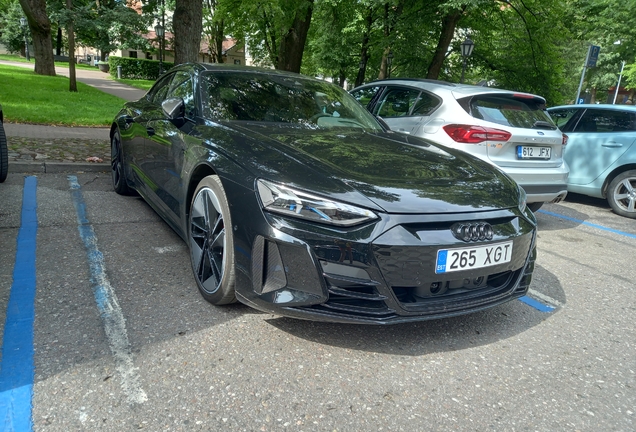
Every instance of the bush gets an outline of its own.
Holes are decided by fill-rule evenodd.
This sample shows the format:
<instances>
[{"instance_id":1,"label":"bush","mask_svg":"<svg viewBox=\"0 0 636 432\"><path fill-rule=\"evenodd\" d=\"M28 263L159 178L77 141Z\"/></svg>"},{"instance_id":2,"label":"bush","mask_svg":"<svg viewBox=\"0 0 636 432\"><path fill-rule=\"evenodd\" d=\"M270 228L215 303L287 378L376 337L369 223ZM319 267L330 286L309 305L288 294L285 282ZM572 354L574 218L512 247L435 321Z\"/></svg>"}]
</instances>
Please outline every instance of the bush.
<instances>
[{"instance_id":1,"label":"bush","mask_svg":"<svg viewBox=\"0 0 636 432\"><path fill-rule=\"evenodd\" d=\"M110 73L113 77L117 78L117 66L121 65L122 69L122 73L121 78L130 79L156 80L160 74L160 66L159 61L143 59L113 56L109 56ZM164 72L174 66L174 64L170 62L163 62L163 66Z\"/></svg>"}]
</instances>

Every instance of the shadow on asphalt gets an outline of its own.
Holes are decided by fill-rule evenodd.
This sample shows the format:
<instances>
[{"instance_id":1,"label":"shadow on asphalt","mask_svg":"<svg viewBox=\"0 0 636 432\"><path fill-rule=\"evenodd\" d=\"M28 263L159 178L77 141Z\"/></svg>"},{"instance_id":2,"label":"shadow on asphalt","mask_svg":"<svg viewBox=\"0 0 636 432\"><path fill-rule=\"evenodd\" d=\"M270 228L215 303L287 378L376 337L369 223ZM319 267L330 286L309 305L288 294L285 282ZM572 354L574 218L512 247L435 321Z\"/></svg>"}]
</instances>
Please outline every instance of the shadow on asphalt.
<instances>
[{"instance_id":1,"label":"shadow on asphalt","mask_svg":"<svg viewBox=\"0 0 636 432\"><path fill-rule=\"evenodd\" d=\"M568 193L566 198L566 202L569 202L586 205L598 208L599 209L611 209L606 199L592 197L575 193Z\"/></svg>"},{"instance_id":2,"label":"shadow on asphalt","mask_svg":"<svg viewBox=\"0 0 636 432\"><path fill-rule=\"evenodd\" d=\"M431 320L422 322L384 326L366 325L349 325L296 320L289 318L275 318L264 320L282 331L299 338L321 344L348 349L387 354L418 356L441 352L460 350L487 345L514 337L543 322L559 311L559 308L550 313L540 312L516 299L502 305L484 311L451 318ZM565 303L565 294L557 277L538 265L530 288Z\"/></svg>"}]
</instances>

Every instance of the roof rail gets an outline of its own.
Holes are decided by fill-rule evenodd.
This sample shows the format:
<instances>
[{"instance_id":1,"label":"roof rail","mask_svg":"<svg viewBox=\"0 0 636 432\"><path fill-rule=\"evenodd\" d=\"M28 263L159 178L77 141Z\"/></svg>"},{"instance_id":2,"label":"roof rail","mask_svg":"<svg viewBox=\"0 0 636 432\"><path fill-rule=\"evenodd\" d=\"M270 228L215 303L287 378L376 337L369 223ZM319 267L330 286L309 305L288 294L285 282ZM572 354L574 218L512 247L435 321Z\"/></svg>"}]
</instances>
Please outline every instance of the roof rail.
<instances>
[{"instance_id":1,"label":"roof rail","mask_svg":"<svg viewBox=\"0 0 636 432\"><path fill-rule=\"evenodd\" d=\"M402 78L396 77L394 78L388 78L376 80L367 84L369 84L380 81L405 81L424 82L449 86L453 87L458 85L457 84L445 81L432 79L414 78Z\"/></svg>"}]
</instances>

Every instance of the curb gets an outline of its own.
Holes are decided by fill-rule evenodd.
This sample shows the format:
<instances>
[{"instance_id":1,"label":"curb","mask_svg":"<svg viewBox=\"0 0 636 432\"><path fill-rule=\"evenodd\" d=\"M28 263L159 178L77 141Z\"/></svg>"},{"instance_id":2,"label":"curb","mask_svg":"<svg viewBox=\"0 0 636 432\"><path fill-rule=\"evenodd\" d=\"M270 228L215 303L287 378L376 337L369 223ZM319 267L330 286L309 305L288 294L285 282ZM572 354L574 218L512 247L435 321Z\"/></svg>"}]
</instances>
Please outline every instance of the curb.
<instances>
[{"instance_id":1,"label":"curb","mask_svg":"<svg viewBox=\"0 0 636 432\"><path fill-rule=\"evenodd\" d=\"M102 163L76 163L54 162L10 162L9 165L8 173L53 173L76 172L110 172L110 165Z\"/></svg>"}]
</instances>

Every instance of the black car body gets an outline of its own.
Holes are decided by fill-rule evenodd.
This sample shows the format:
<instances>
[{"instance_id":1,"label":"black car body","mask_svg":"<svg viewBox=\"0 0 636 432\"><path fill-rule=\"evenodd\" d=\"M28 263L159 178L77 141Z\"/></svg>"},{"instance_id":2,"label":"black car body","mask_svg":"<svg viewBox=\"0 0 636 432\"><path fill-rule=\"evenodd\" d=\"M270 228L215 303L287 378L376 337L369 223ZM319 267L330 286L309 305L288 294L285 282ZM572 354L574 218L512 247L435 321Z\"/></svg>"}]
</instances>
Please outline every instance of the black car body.
<instances>
[{"instance_id":1,"label":"black car body","mask_svg":"<svg viewBox=\"0 0 636 432\"><path fill-rule=\"evenodd\" d=\"M111 132L114 189L120 193L138 192L189 245L195 278L203 297L217 305L237 300L260 310L304 319L384 324L451 316L487 308L526 294L531 279L535 256L536 221L525 205L523 192L505 173L467 154L412 137L387 131L343 90L331 84L290 73L234 66L193 64L178 66L162 77L142 100L127 103L114 120Z\"/></svg>"}]
</instances>

